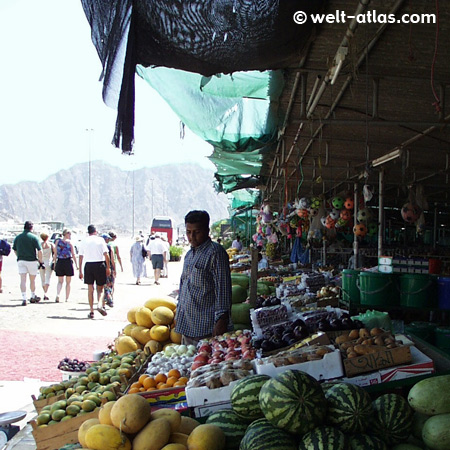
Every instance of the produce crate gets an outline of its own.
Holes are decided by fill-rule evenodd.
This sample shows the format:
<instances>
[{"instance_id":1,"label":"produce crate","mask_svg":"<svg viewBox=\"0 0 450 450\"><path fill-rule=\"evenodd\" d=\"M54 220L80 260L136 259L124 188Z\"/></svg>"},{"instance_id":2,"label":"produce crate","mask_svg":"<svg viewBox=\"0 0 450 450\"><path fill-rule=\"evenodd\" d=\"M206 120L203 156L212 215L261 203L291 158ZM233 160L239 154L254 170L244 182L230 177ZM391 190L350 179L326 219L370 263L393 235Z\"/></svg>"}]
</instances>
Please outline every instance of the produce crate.
<instances>
[{"instance_id":1,"label":"produce crate","mask_svg":"<svg viewBox=\"0 0 450 450\"><path fill-rule=\"evenodd\" d=\"M68 371L60 370L62 378L62 381L66 381L71 379L72 378L73 378L86 375L86 372L82 372Z\"/></svg>"},{"instance_id":2,"label":"produce crate","mask_svg":"<svg viewBox=\"0 0 450 450\"><path fill-rule=\"evenodd\" d=\"M43 408L44 407L48 405L52 404L57 401L66 399L65 398L65 394L61 394L61 395L51 397L39 400L37 400L35 396L31 395L32 400L35 408L38 414L40 413Z\"/></svg>"},{"instance_id":3,"label":"produce crate","mask_svg":"<svg viewBox=\"0 0 450 450\"><path fill-rule=\"evenodd\" d=\"M180 412L188 410L188 406L187 401L185 387L178 387L174 388L171 388L159 390L137 393L146 399L151 405L153 410L164 408L169 408L174 409Z\"/></svg>"},{"instance_id":4,"label":"produce crate","mask_svg":"<svg viewBox=\"0 0 450 450\"><path fill-rule=\"evenodd\" d=\"M89 419L98 418L98 407L95 410L89 413L79 416L45 427L39 428L34 420L30 421L32 428L32 433L36 443L36 450L51 450L58 449L67 444L74 444L78 442L78 431L83 422Z\"/></svg>"}]
</instances>

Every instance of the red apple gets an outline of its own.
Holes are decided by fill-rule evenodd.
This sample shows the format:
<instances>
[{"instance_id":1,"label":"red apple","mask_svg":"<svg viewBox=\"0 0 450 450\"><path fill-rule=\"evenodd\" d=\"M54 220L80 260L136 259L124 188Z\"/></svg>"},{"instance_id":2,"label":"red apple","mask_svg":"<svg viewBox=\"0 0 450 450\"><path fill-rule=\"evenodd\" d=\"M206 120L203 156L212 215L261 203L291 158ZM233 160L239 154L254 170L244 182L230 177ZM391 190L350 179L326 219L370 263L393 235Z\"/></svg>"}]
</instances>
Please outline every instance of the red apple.
<instances>
[{"instance_id":1,"label":"red apple","mask_svg":"<svg viewBox=\"0 0 450 450\"><path fill-rule=\"evenodd\" d=\"M209 357L207 354L198 354L194 359L193 361L196 362L201 362L206 363L208 361Z\"/></svg>"}]
</instances>

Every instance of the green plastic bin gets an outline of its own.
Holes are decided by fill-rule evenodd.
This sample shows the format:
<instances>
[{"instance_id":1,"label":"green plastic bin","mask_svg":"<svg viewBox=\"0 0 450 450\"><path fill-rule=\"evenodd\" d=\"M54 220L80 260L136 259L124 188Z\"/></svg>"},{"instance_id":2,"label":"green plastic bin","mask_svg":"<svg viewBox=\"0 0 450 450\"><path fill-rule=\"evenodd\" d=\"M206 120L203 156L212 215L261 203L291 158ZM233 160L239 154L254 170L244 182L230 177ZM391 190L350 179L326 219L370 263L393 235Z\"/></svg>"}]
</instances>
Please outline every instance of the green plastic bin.
<instances>
[{"instance_id":1,"label":"green plastic bin","mask_svg":"<svg viewBox=\"0 0 450 450\"><path fill-rule=\"evenodd\" d=\"M358 285L360 292L360 301L361 305L390 307L399 305L399 297L398 288L396 284L396 279L393 274L389 274L374 272L360 272L358 279Z\"/></svg>"},{"instance_id":2,"label":"green plastic bin","mask_svg":"<svg viewBox=\"0 0 450 450\"><path fill-rule=\"evenodd\" d=\"M402 274L400 277L400 299L401 305L406 307L427 308L435 308L437 305L437 288L436 277L428 274Z\"/></svg>"},{"instance_id":3,"label":"green plastic bin","mask_svg":"<svg viewBox=\"0 0 450 450\"><path fill-rule=\"evenodd\" d=\"M358 288L358 277L360 272L359 270L345 269L342 272L342 297L343 301L349 302L352 304L360 304L360 291Z\"/></svg>"}]
</instances>

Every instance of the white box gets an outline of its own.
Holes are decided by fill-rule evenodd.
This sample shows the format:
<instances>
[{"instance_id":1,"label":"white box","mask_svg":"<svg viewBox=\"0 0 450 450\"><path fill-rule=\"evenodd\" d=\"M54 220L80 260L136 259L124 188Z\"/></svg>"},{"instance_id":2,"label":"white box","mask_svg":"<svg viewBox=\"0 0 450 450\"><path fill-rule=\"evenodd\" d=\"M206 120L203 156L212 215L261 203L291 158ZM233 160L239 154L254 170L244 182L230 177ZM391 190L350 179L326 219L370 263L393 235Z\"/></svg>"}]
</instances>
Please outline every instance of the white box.
<instances>
[{"instance_id":1,"label":"white box","mask_svg":"<svg viewBox=\"0 0 450 450\"><path fill-rule=\"evenodd\" d=\"M187 386L185 390L187 402L189 407L212 405L223 403L230 402L230 398L233 387L238 381L233 381L227 386L215 389L210 389L206 386L198 387L191 387Z\"/></svg>"},{"instance_id":2,"label":"white box","mask_svg":"<svg viewBox=\"0 0 450 450\"><path fill-rule=\"evenodd\" d=\"M357 385L363 387L381 383L381 376L379 371L370 373L356 376L350 378L346 377L336 381Z\"/></svg>"},{"instance_id":3,"label":"white box","mask_svg":"<svg viewBox=\"0 0 450 450\"><path fill-rule=\"evenodd\" d=\"M392 265L393 261L393 258L391 257L379 257L378 260L378 264L381 265Z\"/></svg>"},{"instance_id":4,"label":"white box","mask_svg":"<svg viewBox=\"0 0 450 450\"><path fill-rule=\"evenodd\" d=\"M301 363L276 367L273 363L263 364L258 364L258 360L255 361L255 369L257 374L265 374L272 377L287 370L299 370L307 373L317 380L325 380L342 377L344 373L340 351L336 349L332 352L325 354L321 360L317 360Z\"/></svg>"},{"instance_id":5,"label":"white box","mask_svg":"<svg viewBox=\"0 0 450 450\"><path fill-rule=\"evenodd\" d=\"M197 406L193 408L195 417L198 418L208 416L217 411L227 409L231 409L231 402L229 401L227 402L218 403L207 405L201 406Z\"/></svg>"}]
</instances>

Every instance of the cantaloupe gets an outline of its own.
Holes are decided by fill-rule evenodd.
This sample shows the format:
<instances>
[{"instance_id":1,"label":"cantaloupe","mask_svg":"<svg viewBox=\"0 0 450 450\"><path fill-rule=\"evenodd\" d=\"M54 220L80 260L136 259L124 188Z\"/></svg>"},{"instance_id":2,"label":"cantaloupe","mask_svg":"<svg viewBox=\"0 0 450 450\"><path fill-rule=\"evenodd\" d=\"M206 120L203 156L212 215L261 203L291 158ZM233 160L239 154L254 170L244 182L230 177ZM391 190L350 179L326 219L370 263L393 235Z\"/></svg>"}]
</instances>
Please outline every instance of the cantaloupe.
<instances>
[{"instance_id":1,"label":"cantaloupe","mask_svg":"<svg viewBox=\"0 0 450 450\"><path fill-rule=\"evenodd\" d=\"M150 419L151 415L151 407L149 402L142 396L133 394L129 394L121 397L117 400L111 410L110 414L111 420L114 426L126 433L135 433L141 430L147 423Z\"/></svg>"},{"instance_id":2,"label":"cantaloupe","mask_svg":"<svg viewBox=\"0 0 450 450\"><path fill-rule=\"evenodd\" d=\"M122 332L124 335L131 336L131 330L137 326L135 323L131 323L127 325L126 325L123 330Z\"/></svg>"},{"instance_id":3,"label":"cantaloupe","mask_svg":"<svg viewBox=\"0 0 450 450\"><path fill-rule=\"evenodd\" d=\"M170 432L171 429L170 424L165 418L159 418L150 421L133 439L133 450L159 450L169 442Z\"/></svg>"},{"instance_id":4,"label":"cantaloupe","mask_svg":"<svg viewBox=\"0 0 450 450\"><path fill-rule=\"evenodd\" d=\"M225 447L225 442L226 438L224 433L221 428L215 425L211 424L201 424L192 431L188 438L187 444L188 450L223 450Z\"/></svg>"},{"instance_id":5,"label":"cantaloupe","mask_svg":"<svg viewBox=\"0 0 450 450\"><path fill-rule=\"evenodd\" d=\"M163 342L168 340L170 336L170 328L164 325L154 325L150 330L150 335L151 339L156 340L160 342Z\"/></svg>"},{"instance_id":6,"label":"cantaloupe","mask_svg":"<svg viewBox=\"0 0 450 450\"><path fill-rule=\"evenodd\" d=\"M153 320L152 319L152 311L148 308L144 306L137 308L135 315L136 319L136 324L147 328L151 328L154 324Z\"/></svg>"},{"instance_id":7,"label":"cantaloupe","mask_svg":"<svg viewBox=\"0 0 450 450\"><path fill-rule=\"evenodd\" d=\"M91 426L100 424L100 420L96 418L92 418L87 420L82 423L78 430L78 441L83 447L87 447L86 446L85 436L87 431Z\"/></svg>"},{"instance_id":8,"label":"cantaloupe","mask_svg":"<svg viewBox=\"0 0 450 450\"><path fill-rule=\"evenodd\" d=\"M136 319L135 314L137 310L139 307L137 306L130 309L127 314L127 320L131 323L136 323Z\"/></svg>"},{"instance_id":9,"label":"cantaloupe","mask_svg":"<svg viewBox=\"0 0 450 450\"><path fill-rule=\"evenodd\" d=\"M182 336L180 333L176 332L174 328L173 327L170 331L170 338L171 342L178 344L181 344Z\"/></svg>"},{"instance_id":10,"label":"cantaloupe","mask_svg":"<svg viewBox=\"0 0 450 450\"><path fill-rule=\"evenodd\" d=\"M144 306L152 310L160 306L164 306L172 310L173 311L175 310L177 305L177 301L171 297L169 296L161 296L159 297L151 298L145 302Z\"/></svg>"},{"instance_id":11,"label":"cantaloupe","mask_svg":"<svg viewBox=\"0 0 450 450\"><path fill-rule=\"evenodd\" d=\"M137 342L131 337L129 336L121 335L116 338L115 343L115 347L118 354L121 355L131 352L136 351L138 348Z\"/></svg>"},{"instance_id":12,"label":"cantaloupe","mask_svg":"<svg viewBox=\"0 0 450 450\"><path fill-rule=\"evenodd\" d=\"M186 416L181 416L181 420L178 432L189 435L196 427L200 425L200 422L190 417Z\"/></svg>"},{"instance_id":13,"label":"cantaloupe","mask_svg":"<svg viewBox=\"0 0 450 450\"><path fill-rule=\"evenodd\" d=\"M85 437L86 447L92 450L131 450L131 443L127 436L118 429L110 425L98 424L90 427L87 431Z\"/></svg>"},{"instance_id":14,"label":"cantaloupe","mask_svg":"<svg viewBox=\"0 0 450 450\"><path fill-rule=\"evenodd\" d=\"M150 329L146 327L142 326L136 326L132 329L131 333L131 337L133 338L143 345L144 345L149 341L151 340L150 333Z\"/></svg>"},{"instance_id":15,"label":"cantaloupe","mask_svg":"<svg viewBox=\"0 0 450 450\"><path fill-rule=\"evenodd\" d=\"M155 354L160 351L162 350L162 344L159 342L155 340L152 339L146 343L144 349L147 348L148 348L151 354Z\"/></svg>"},{"instance_id":16,"label":"cantaloupe","mask_svg":"<svg viewBox=\"0 0 450 450\"><path fill-rule=\"evenodd\" d=\"M110 415L111 411L112 408L115 403L115 401L109 401L102 406L99 411L98 418L101 424L111 425L113 426Z\"/></svg>"},{"instance_id":17,"label":"cantaloupe","mask_svg":"<svg viewBox=\"0 0 450 450\"><path fill-rule=\"evenodd\" d=\"M173 311L165 306L159 306L152 310L151 314L151 318L154 324L157 325L170 325L174 319L174 315Z\"/></svg>"},{"instance_id":18,"label":"cantaloupe","mask_svg":"<svg viewBox=\"0 0 450 450\"><path fill-rule=\"evenodd\" d=\"M171 433L177 432L180 426L181 420L181 415L177 410L167 408L163 408L152 412L151 416L151 420L163 418L167 420L170 424L171 429Z\"/></svg>"}]
</instances>

